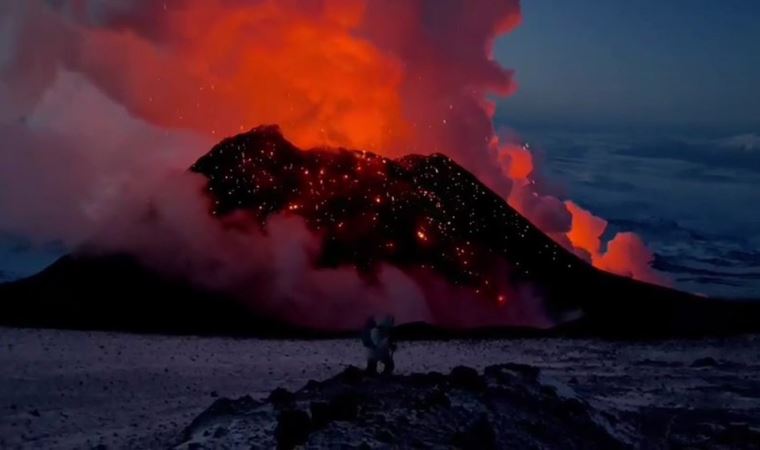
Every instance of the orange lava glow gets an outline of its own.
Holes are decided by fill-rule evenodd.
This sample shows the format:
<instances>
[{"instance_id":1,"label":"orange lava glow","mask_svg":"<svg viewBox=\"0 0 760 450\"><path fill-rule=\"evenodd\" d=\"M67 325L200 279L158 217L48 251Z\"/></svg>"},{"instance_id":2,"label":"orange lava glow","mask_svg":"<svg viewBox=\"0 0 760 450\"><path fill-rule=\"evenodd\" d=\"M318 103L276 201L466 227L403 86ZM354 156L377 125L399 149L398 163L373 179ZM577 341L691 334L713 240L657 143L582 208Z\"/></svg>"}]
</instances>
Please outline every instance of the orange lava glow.
<instances>
[{"instance_id":1,"label":"orange lava glow","mask_svg":"<svg viewBox=\"0 0 760 450\"><path fill-rule=\"evenodd\" d=\"M354 34L364 17L365 3L360 0L325 2L326 7L313 14L293 2L225 2L221 0L192 1L184 8L169 9L164 13L166 40L164 46L157 46L136 34L114 29L91 30L83 51L82 64L92 71L106 71L110 74L105 88L117 95L127 100L128 107L149 120L162 126L192 129L222 138L264 123L278 123L293 142L306 148L325 145L377 150L389 146L407 133L408 125L402 117L400 86L403 74L399 62Z\"/></svg>"},{"instance_id":2,"label":"orange lava glow","mask_svg":"<svg viewBox=\"0 0 760 450\"><path fill-rule=\"evenodd\" d=\"M515 145L507 145L499 150L499 158L504 175L508 178L519 182L527 180L534 170L533 160L531 152L526 148Z\"/></svg>"},{"instance_id":3,"label":"orange lava glow","mask_svg":"<svg viewBox=\"0 0 760 450\"><path fill-rule=\"evenodd\" d=\"M568 201L566 205L572 216L572 230L566 234L574 247L587 253L595 267L614 273L657 284L668 284L667 280L652 270L650 264L654 256L641 239L636 234L628 232L619 233L602 248L602 238L607 226L607 221L596 216L572 202Z\"/></svg>"},{"instance_id":4,"label":"orange lava glow","mask_svg":"<svg viewBox=\"0 0 760 450\"><path fill-rule=\"evenodd\" d=\"M566 234L575 248L580 249L588 253L592 258L598 255L601 250L601 238L607 226L607 221L594 215L571 201L566 201L565 204L572 217L572 229Z\"/></svg>"}]
</instances>

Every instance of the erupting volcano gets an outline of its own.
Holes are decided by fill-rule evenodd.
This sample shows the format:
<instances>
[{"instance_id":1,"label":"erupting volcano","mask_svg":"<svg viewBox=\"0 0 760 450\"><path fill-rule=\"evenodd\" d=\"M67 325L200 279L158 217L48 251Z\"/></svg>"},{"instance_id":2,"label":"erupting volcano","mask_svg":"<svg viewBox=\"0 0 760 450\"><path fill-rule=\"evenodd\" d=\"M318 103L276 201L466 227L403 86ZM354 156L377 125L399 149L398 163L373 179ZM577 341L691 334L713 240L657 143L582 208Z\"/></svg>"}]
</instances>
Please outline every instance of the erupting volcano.
<instances>
[{"instance_id":1,"label":"erupting volcano","mask_svg":"<svg viewBox=\"0 0 760 450\"><path fill-rule=\"evenodd\" d=\"M494 126L495 101L516 91L513 74L492 57L495 40L521 23L520 1L406 0L186 0L174 2L17 2L5 7L22 21L14 45L30 51L12 53L3 80L14 122L7 131L15 147L31 150L14 155L7 175L24 201L3 198L5 227L64 242L72 252L41 274L1 288L19 302L4 302L6 321L78 326L163 328L180 321L186 329L252 330L245 317L325 331L357 329L371 313L392 313L402 322L420 321L443 327L525 326L548 328L584 314L597 327L638 329L638 320L662 330L680 329L687 308L690 330L714 327L712 302L667 288L651 266L653 255L634 233L619 233L606 243L607 222L543 187L530 150ZM50 147L68 149L74 162L34 156ZM225 139L202 157L214 141L264 123L276 123ZM36 42L42 34L56 37L57 46Z\"/></svg>"},{"instance_id":2,"label":"erupting volcano","mask_svg":"<svg viewBox=\"0 0 760 450\"><path fill-rule=\"evenodd\" d=\"M757 306L711 300L601 271L551 239L455 161L445 155L410 155L392 159L364 151L322 148L301 150L285 139L277 126L262 126L221 142L192 166L191 182L181 188L202 211L197 218L185 213L181 220L199 220L202 225L174 224L159 192L138 208L141 214L125 216L121 228L109 227L109 231L133 235L118 246L108 247L97 240L33 278L3 287L6 295L24 301L12 304L4 317L12 322L66 324L75 316L79 326L100 326L114 322L121 326L166 327L174 315L184 321L178 329L260 332L264 329L293 326L333 332L358 327L367 314L394 312L403 322L423 321L439 327L466 329L509 325L547 327L581 314L582 331L629 334L680 333L751 329L757 325ZM135 317L101 305L103 295L130 308ZM204 236L174 236L197 228ZM293 272L293 259L302 260L302 272ZM176 207L182 197L171 194L170 205ZM246 259L254 252L264 252L260 259ZM287 250L289 242L298 247L296 254Z\"/></svg>"},{"instance_id":3,"label":"erupting volcano","mask_svg":"<svg viewBox=\"0 0 760 450\"><path fill-rule=\"evenodd\" d=\"M353 266L369 279L383 262L413 273L428 272L441 275L453 285L467 288L485 301L500 305L518 295L518 288L539 287L551 291L553 282L546 277L548 272L563 279L587 268L574 257L548 238L473 176L445 155L435 154L428 156L413 155L392 159L361 151L320 149L300 150L284 139L277 126L257 128L248 133L223 141L197 162L191 169L208 177L208 194L214 199L213 214L223 218L242 211L251 214L262 228L272 214L284 213L302 217L310 230L320 237L320 250L315 262L320 267Z\"/></svg>"}]
</instances>

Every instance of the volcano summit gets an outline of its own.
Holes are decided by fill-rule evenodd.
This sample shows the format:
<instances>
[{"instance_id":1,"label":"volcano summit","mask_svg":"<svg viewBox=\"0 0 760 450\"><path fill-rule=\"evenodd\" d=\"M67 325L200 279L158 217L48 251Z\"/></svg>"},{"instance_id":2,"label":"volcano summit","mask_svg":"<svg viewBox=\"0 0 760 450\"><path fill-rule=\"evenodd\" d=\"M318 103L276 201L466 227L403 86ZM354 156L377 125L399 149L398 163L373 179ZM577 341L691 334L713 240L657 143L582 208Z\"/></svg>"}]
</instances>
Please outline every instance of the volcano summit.
<instances>
[{"instance_id":1,"label":"volcano summit","mask_svg":"<svg viewBox=\"0 0 760 450\"><path fill-rule=\"evenodd\" d=\"M215 199L212 214L222 217L241 211L252 214L262 228L271 214L286 213L302 217L310 230L320 236L320 251L315 263L322 267L354 266L365 277L371 278L380 264L387 263L407 272L427 272L440 275L453 285L470 290L483 301L495 305L505 305L518 288L532 286L550 296L560 280L573 276L587 267L546 237L506 203L448 157L438 154L427 156L412 155L393 160L370 153L342 149L301 151L284 139L276 127L261 127L249 133L224 141L193 165L192 170L208 177L208 193Z\"/></svg>"},{"instance_id":2,"label":"volcano summit","mask_svg":"<svg viewBox=\"0 0 760 450\"><path fill-rule=\"evenodd\" d=\"M552 240L454 161L440 154L389 159L372 153L342 149L300 150L285 139L276 126L263 126L221 142L190 168L203 193L196 203L203 206L203 218L219 237L194 236L170 248L162 247L165 236L190 235L199 227L188 226L180 233L165 224L168 213L150 199L139 216L123 223L122 232L133 226L147 228L161 257L147 257L143 248L120 247L118 251L92 243L29 279L1 286L5 322L14 324L137 329L191 332L261 332L264 328L293 327L326 332L355 329L369 313L395 313L401 321L422 321L438 327L462 329L508 326L550 327L582 315L573 330L632 335L699 333L754 330L760 322L756 304L711 300L600 271ZM245 262L248 254L259 252L255 263ZM217 251L232 246L234 253Z\"/></svg>"}]
</instances>

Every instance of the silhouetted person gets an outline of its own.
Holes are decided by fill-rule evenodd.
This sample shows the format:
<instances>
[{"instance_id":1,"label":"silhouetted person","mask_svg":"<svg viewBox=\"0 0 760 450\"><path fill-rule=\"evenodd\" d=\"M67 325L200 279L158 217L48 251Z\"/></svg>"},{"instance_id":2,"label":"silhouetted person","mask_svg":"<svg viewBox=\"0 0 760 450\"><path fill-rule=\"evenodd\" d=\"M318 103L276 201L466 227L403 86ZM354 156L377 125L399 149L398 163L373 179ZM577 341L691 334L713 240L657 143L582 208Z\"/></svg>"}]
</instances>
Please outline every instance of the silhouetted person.
<instances>
[{"instance_id":1,"label":"silhouetted person","mask_svg":"<svg viewBox=\"0 0 760 450\"><path fill-rule=\"evenodd\" d=\"M378 362L383 364L383 374L387 375L392 373L395 367L393 359L393 353L396 348L392 334L394 323L394 317L388 316L378 323L373 318L369 318L362 333L362 342L367 350L367 371L371 374L377 374L377 368Z\"/></svg>"}]
</instances>

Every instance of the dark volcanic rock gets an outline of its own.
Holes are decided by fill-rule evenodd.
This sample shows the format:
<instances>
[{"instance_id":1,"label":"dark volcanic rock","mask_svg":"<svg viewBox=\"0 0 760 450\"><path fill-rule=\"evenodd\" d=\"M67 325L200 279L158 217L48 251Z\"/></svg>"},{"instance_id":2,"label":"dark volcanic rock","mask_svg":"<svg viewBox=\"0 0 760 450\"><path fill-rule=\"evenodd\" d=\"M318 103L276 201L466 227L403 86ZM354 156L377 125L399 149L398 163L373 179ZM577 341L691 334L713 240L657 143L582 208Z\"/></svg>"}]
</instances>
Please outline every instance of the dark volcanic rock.
<instances>
[{"instance_id":1,"label":"dark volcanic rock","mask_svg":"<svg viewBox=\"0 0 760 450\"><path fill-rule=\"evenodd\" d=\"M310 412L312 424L315 429L321 428L327 425L333 419L329 402L323 401L315 401L310 403Z\"/></svg>"},{"instance_id":2,"label":"dark volcanic rock","mask_svg":"<svg viewBox=\"0 0 760 450\"><path fill-rule=\"evenodd\" d=\"M215 438L220 438L224 436L228 431L225 427L221 427L221 426L214 431L213 436Z\"/></svg>"},{"instance_id":3,"label":"dark volcanic rock","mask_svg":"<svg viewBox=\"0 0 760 450\"><path fill-rule=\"evenodd\" d=\"M450 383L454 386L468 389L479 390L485 387L485 383L476 370L469 367L459 366L452 369L452 370L449 376Z\"/></svg>"},{"instance_id":4,"label":"dark volcanic rock","mask_svg":"<svg viewBox=\"0 0 760 450\"><path fill-rule=\"evenodd\" d=\"M740 423L736 424L730 424L722 430L718 436L714 440L715 443L727 446L734 449L760 449L760 430L751 428L747 424Z\"/></svg>"},{"instance_id":5,"label":"dark volcanic rock","mask_svg":"<svg viewBox=\"0 0 760 450\"><path fill-rule=\"evenodd\" d=\"M434 408L439 407L447 407L451 406L451 402L449 398L444 389L434 389L429 393L423 394L418 400L417 409L425 410Z\"/></svg>"},{"instance_id":6,"label":"dark volcanic rock","mask_svg":"<svg viewBox=\"0 0 760 450\"><path fill-rule=\"evenodd\" d=\"M294 395L286 389L280 387L271 392L268 398L269 401L276 406L283 406L292 403L294 399Z\"/></svg>"},{"instance_id":7,"label":"dark volcanic rock","mask_svg":"<svg viewBox=\"0 0 760 450\"><path fill-rule=\"evenodd\" d=\"M328 403L328 407L329 417L334 420L352 421L356 419L359 412L360 398L355 392L343 392L331 398Z\"/></svg>"},{"instance_id":8,"label":"dark volcanic rock","mask_svg":"<svg viewBox=\"0 0 760 450\"><path fill-rule=\"evenodd\" d=\"M339 376L348 384L358 384L365 376L365 372L361 369L355 366L348 366Z\"/></svg>"},{"instance_id":9,"label":"dark volcanic rock","mask_svg":"<svg viewBox=\"0 0 760 450\"><path fill-rule=\"evenodd\" d=\"M701 449L720 450L760 450L760 429L750 426L746 422L738 421L737 412L726 409L699 409L685 408L681 409L657 408L647 408L641 411L641 425L639 429L642 434L649 437L655 436L659 438L659 448Z\"/></svg>"},{"instance_id":10,"label":"dark volcanic rock","mask_svg":"<svg viewBox=\"0 0 760 450\"><path fill-rule=\"evenodd\" d=\"M506 376L520 376L531 381L536 381L540 373L540 369L539 368L522 364L510 363L503 364L490 366L486 369L486 375L490 375L497 379L501 379Z\"/></svg>"},{"instance_id":11,"label":"dark volcanic rock","mask_svg":"<svg viewBox=\"0 0 760 450\"><path fill-rule=\"evenodd\" d=\"M208 411L203 413L204 420L193 422L184 435L184 442L177 448L188 448L197 444L203 448L292 448L300 444L307 448L449 448L476 449L515 448L571 449L609 449L624 448L628 445L600 424L596 411L581 400L561 398L536 381L503 367L488 368L483 376L472 368L458 367L449 375L424 375L348 378L343 374L295 392L292 407L279 411L270 403L255 404L232 415L225 414L210 422ZM207 436L222 427L228 432L212 440ZM532 372L526 367L521 365L517 372Z\"/></svg>"},{"instance_id":12,"label":"dark volcanic rock","mask_svg":"<svg viewBox=\"0 0 760 450\"><path fill-rule=\"evenodd\" d=\"M455 433L452 442L456 447L465 450L489 450L497 448L496 441L496 434L492 425L486 415L482 415L471 424L466 427L463 431Z\"/></svg>"},{"instance_id":13,"label":"dark volcanic rock","mask_svg":"<svg viewBox=\"0 0 760 450\"><path fill-rule=\"evenodd\" d=\"M197 428L204 428L206 435L211 435L210 424L214 424L226 418L233 417L259 407L261 403L254 400L249 396L244 396L235 400L225 398L221 398L213 402L210 407L197 416L183 433L183 439L189 439L192 431ZM216 429L214 429L213 433L216 433Z\"/></svg>"},{"instance_id":14,"label":"dark volcanic rock","mask_svg":"<svg viewBox=\"0 0 760 450\"><path fill-rule=\"evenodd\" d=\"M717 361L714 358L710 357L704 357L706 358L701 358L694 361L691 366L696 368L709 367L715 367L719 365Z\"/></svg>"},{"instance_id":15,"label":"dark volcanic rock","mask_svg":"<svg viewBox=\"0 0 760 450\"><path fill-rule=\"evenodd\" d=\"M310 417L306 412L299 410L285 410L279 414L277 426L275 430L275 435L278 449L291 449L298 445L305 443L311 430L311 422Z\"/></svg>"}]
</instances>

